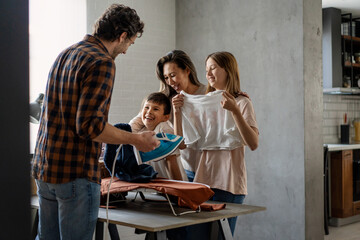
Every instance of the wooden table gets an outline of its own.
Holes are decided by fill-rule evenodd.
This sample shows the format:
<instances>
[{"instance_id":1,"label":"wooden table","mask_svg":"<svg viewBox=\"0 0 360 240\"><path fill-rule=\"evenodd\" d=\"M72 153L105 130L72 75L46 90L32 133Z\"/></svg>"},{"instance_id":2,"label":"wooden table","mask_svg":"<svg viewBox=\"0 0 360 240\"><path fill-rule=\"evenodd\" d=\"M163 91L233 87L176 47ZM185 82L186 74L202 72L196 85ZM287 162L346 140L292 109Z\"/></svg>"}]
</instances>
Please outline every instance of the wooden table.
<instances>
[{"instance_id":1,"label":"wooden table","mask_svg":"<svg viewBox=\"0 0 360 240\"><path fill-rule=\"evenodd\" d=\"M166 230L203 223L210 222L218 223L219 228L225 239L232 239L232 235L230 229L227 218L229 218L266 210L265 207L238 204L226 203L226 208L221 210L209 212L210 211L204 211L197 213L192 213L179 216L174 216L167 202L145 202L140 199L133 201L129 200L121 204L120 208L114 209L109 209L108 213L109 217L109 231L112 239L119 239L115 225L120 225L130 227L147 232L150 239L166 239ZM104 224L107 220L106 215L106 210L100 207L99 211L98 222L96 228L96 240L100 240L103 239L103 230ZM31 203L32 208L37 209L39 206L37 197L33 197ZM174 207L174 209L178 212L188 211L189 209ZM131 192L126 198L131 199ZM216 235L215 239L217 239L217 234L213 234Z\"/></svg>"}]
</instances>

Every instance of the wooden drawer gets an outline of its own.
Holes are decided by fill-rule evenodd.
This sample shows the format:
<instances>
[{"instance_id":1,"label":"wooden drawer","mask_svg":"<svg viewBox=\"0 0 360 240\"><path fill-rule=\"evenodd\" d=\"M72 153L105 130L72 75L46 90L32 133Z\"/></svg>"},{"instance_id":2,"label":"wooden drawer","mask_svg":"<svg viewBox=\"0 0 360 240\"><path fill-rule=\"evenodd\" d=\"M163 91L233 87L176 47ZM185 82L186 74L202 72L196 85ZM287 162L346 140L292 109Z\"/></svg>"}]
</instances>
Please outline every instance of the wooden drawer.
<instances>
[{"instance_id":1,"label":"wooden drawer","mask_svg":"<svg viewBox=\"0 0 360 240\"><path fill-rule=\"evenodd\" d=\"M331 216L338 218L344 218L352 216L354 212L353 199L353 150L342 150L344 151L332 152L331 155L331 165L330 169L331 183Z\"/></svg>"},{"instance_id":2,"label":"wooden drawer","mask_svg":"<svg viewBox=\"0 0 360 240\"><path fill-rule=\"evenodd\" d=\"M353 215L356 215L360 214L360 201L355 201L357 202L353 202Z\"/></svg>"}]
</instances>

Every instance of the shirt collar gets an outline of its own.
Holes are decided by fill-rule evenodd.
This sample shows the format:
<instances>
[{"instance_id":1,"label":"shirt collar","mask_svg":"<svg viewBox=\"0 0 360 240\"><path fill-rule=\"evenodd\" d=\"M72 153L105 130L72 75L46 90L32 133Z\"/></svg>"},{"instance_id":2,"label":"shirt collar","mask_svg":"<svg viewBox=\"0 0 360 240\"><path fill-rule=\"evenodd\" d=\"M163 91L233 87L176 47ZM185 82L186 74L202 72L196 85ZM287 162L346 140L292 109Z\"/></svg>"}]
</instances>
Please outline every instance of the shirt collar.
<instances>
[{"instance_id":1,"label":"shirt collar","mask_svg":"<svg viewBox=\"0 0 360 240\"><path fill-rule=\"evenodd\" d=\"M102 43L100 39L96 37L89 34L85 35L85 36L83 40L86 41L99 45L99 47L101 47L105 52L109 54L108 50L107 49L103 43Z\"/></svg>"}]
</instances>

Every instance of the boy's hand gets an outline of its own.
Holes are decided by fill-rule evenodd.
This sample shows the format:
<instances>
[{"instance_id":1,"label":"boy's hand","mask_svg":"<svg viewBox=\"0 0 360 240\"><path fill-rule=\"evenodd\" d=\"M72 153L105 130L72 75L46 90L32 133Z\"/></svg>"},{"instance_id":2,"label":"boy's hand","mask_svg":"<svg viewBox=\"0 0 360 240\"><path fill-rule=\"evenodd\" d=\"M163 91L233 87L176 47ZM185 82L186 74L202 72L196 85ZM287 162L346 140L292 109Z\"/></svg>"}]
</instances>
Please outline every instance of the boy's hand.
<instances>
[{"instance_id":1,"label":"boy's hand","mask_svg":"<svg viewBox=\"0 0 360 240\"><path fill-rule=\"evenodd\" d=\"M160 141L155 137L155 132L151 131L144 131L146 132L138 133L136 134L140 137L138 137L138 141L136 145L135 143L134 145L139 151L146 152L151 151L158 147L160 145Z\"/></svg>"}]
</instances>

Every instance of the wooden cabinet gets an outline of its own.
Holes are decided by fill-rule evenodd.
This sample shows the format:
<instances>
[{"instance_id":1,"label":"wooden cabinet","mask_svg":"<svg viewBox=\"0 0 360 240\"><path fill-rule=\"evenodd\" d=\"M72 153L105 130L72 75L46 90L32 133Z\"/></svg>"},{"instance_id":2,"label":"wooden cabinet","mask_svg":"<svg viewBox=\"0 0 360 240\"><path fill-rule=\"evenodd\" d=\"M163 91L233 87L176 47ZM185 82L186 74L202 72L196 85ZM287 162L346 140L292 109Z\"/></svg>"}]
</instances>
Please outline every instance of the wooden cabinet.
<instances>
[{"instance_id":1,"label":"wooden cabinet","mask_svg":"<svg viewBox=\"0 0 360 240\"><path fill-rule=\"evenodd\" d=\"M357 215L360 214L360 201L356 201L358 202L354 202L353 205L353 215Z\"/></svg>"},{"instance_id":2,"label":"wooden cabinet","mask_svg":"<svg viewBox=\"0 0 360 240\"><path fill-rule=\"evenodd\" d=\"M352 13L341 14L341 10L336 8L323 8L323 55L323 81L324 93L337 94L359 94L358 81L360 78L360 61L359 57L360 51L360 18L352 18Z\"/></svg>"},{"instance_id":3,"label":"wooden cabinet","mask_svg":"<svg viewBox=\"0 0 360 240\"><path fill-rule=\"evenodd\" d=\"M360 23L359 18L353 18L351 13L342 14L341 34L342 50L342 67L343 87L359 87L358 82L360 79Z\"/></svg>"},{"instance_id":4,"label":"wooden cabinet","mask_svg":"<svg viewBox=\"0 0 360 240\"><path fill-rule=\"evenodd\" d=\"M349 217L354 215L353 192L353 150L342 150L344 151L332 152L331 155L331 163L330 167L331 171L331 216L333 217L342 218Z\"/></svg>"},{"instance_id":5,"label":"wooden cabinet","mask_svg":"<svg viewBox=\"0 0 360 240\"><path fill-rule=\"evenodd\" d=\"M355 37L347 35L342 35L342 51L343 59L342 63L343 79L343 86L346 87L348 83L350 87L358 87L358 82L360 79L360 37ZM346 80L350 81L347 83Z\"/></svg>"}]
</instances>

